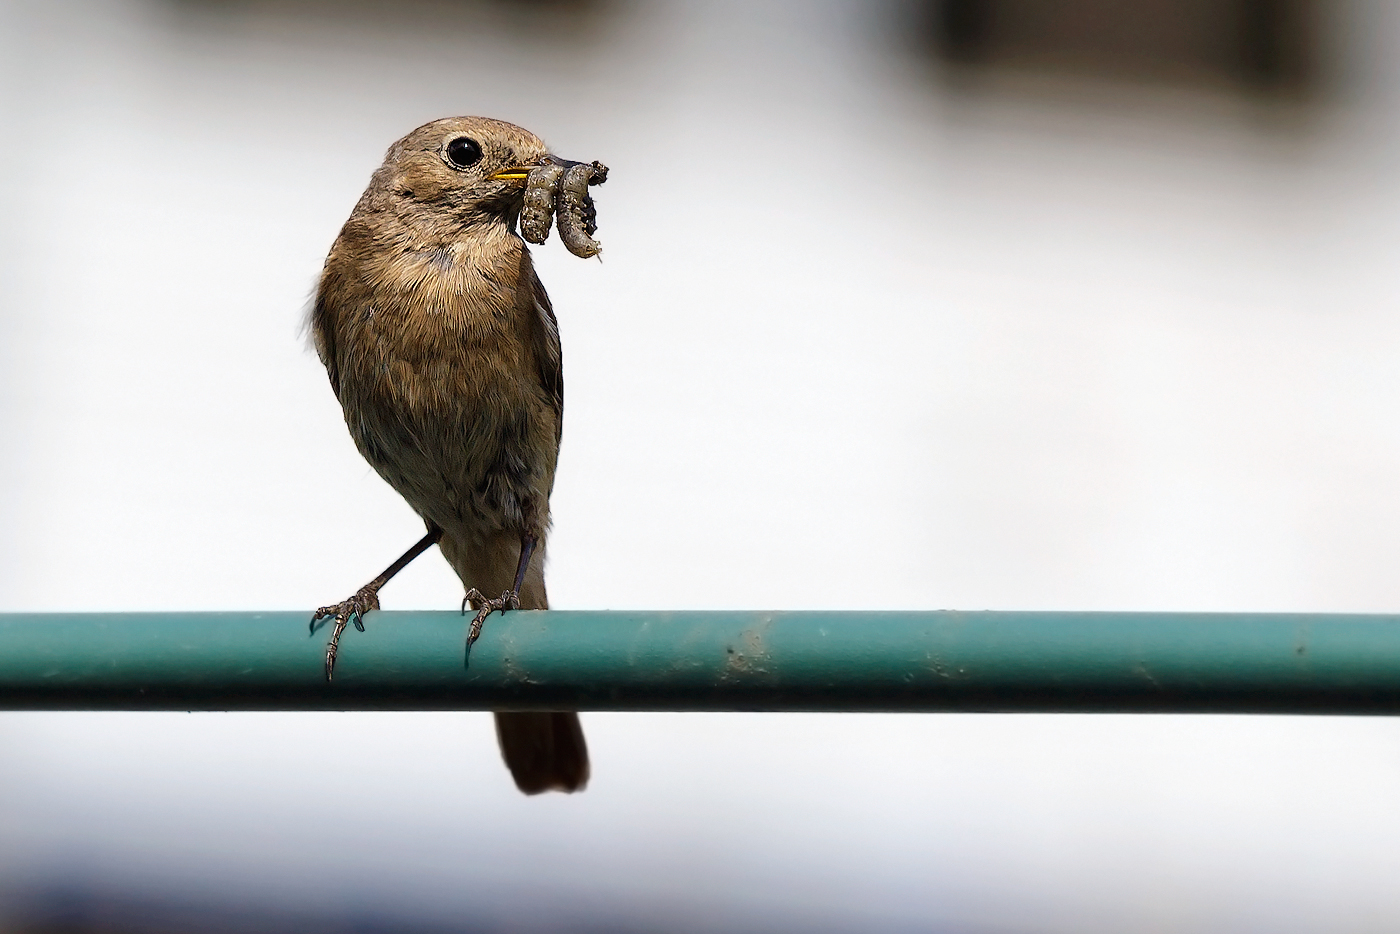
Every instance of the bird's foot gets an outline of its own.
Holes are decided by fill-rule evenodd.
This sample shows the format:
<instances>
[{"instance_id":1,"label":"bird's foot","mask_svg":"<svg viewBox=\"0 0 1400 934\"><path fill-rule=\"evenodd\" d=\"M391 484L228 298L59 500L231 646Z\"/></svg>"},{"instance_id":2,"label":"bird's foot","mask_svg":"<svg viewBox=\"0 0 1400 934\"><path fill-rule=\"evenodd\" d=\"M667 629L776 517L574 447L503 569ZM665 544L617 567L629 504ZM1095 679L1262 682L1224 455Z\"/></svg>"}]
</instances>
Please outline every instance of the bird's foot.
<instances>
[{"instance_id":1,"label":"bird's foot","mask_svg":"<svg viewBox=\"0 0 1400 934\"><path fill-rule=\"evenodd\" d=\"M338 652L338 643L342 633L349 623L353 622L358 631L364 632L363 617L367 612L381 608L376 589L366 585L349 598L337 604L318 608L310 621L310 630L314 634L318 622L324 619L333 619L335 624L332 636L327 646L325 660L325 671L327 680L331 681Z\"/></svg>"},{"instance_id":2,"label":"bird's foot","mask_svg":"<svg viewBox=\"0 0 1400 934\"><path fill-rule=\"evenodd\" d=\"M469 605L477 611L469 629L467 644L468 650L479 637L485 621L492 612L499 611L503 613L507 610L520 609L518 592L513 590L504 591L498 598L488 598L474 587L466 592L462 605L462 612L464 616Z\"/></svg>"}]
</instances>

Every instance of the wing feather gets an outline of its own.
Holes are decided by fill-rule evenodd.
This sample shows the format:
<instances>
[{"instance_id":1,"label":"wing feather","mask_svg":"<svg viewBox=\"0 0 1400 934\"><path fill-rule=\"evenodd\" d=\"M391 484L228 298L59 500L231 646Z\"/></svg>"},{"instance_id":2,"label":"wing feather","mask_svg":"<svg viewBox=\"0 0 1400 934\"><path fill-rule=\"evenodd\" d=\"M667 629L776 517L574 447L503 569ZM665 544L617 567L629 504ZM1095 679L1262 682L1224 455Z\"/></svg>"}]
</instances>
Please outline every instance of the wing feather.
<instances>
[{"instance_id":1,"label":"wing feather","mask_svg":"<svg viewBox=\"0 0 1400 934\"><path fill-rule=\"evenodd\" d=\"M537 333L537 355L541 384L550 395L555 410L557 431L557 439L562 436L564 393L562 362L562 350L556 318L544 286L531 269L535 307L539 326Z\"/></svg>"}]
</instances>

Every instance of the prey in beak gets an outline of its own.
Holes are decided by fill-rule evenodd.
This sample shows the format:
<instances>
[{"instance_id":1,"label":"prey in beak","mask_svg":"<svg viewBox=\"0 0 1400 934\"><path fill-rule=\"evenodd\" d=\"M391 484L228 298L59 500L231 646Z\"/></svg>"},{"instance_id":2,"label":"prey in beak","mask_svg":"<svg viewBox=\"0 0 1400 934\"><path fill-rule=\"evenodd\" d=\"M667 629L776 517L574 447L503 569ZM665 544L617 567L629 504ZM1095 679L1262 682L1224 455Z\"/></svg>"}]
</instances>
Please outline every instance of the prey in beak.
<instances>
[{"instance_id":1,"label":"prey in beak","mask_svg":"<svg viewBox=\"0 0 1400 934\"><path fill-rule=\"evenodd\" d=\"M536 166L519 165L503 168L489 176L493 181L525 181L524 204L520 220L521 236L530 243L542 244L546 241L554 216L558 217L560 238L572 254L585 258L596 256L601 252L601 245L590 236L596 231L596 208L588 190L590 185L602 184L607 178L608 168L600 162L578 163L547 154Z\"/></svg>"}]
</instances>

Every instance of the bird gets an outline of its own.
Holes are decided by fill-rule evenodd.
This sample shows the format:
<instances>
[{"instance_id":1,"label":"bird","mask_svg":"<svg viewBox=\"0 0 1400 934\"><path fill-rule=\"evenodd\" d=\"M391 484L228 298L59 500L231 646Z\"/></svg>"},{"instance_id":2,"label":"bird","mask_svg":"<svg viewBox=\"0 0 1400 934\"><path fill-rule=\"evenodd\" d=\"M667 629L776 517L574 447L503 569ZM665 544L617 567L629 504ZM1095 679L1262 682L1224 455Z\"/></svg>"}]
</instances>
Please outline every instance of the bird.
<instances>
[{"instance_id":1,"label":"bird","mask_svg":"<svg viewBox=\"0 0 1400 934\"><path fill-rule=\"evenodd\" d=\"M310 625L332 618L336 627L326 650L325 676L332 679L340 635L351 621L362 632L364 615L379 608L379 588L434 543L467 589L461 609L474 608L468 650L492 611L548 608L544 574L549 505L560 445L563 407L562 351L556 317L518 228L528 173L538 165L579 165L553 155L537 135L501 120L463 115L421 125L393 144L329 250L310 309L310 333L357 449L370 465L423 518L426 535L348 600L318 609ZM580 791L591 774L586 744L576 711L495 712L496 734L505 763L521 792Z\"/></svg>"}]
</instances>

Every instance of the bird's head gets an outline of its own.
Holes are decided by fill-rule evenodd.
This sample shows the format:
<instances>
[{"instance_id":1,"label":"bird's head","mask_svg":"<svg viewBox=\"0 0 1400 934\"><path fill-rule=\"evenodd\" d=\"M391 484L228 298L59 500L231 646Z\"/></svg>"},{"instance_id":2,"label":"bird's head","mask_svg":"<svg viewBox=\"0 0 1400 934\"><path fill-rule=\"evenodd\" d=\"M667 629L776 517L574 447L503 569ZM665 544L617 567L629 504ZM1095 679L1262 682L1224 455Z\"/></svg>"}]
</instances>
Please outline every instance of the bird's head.
<instances>
[{"instance_id":1,"label":"bird's head","mask_svg":"<svg viewBox=\"0 0 1400 934\"><path fill-rule=\"evenodd\" d=\"M371 192L394 200L397 214L409 213L432 223L468 226L495 223L511 223L523 205L525 178L530 168L551 157L543 141L528 131L504 121L480 117L452 117L435 121L415 129L391 147L371 186Z\"/></svg>"}]
</instances>

